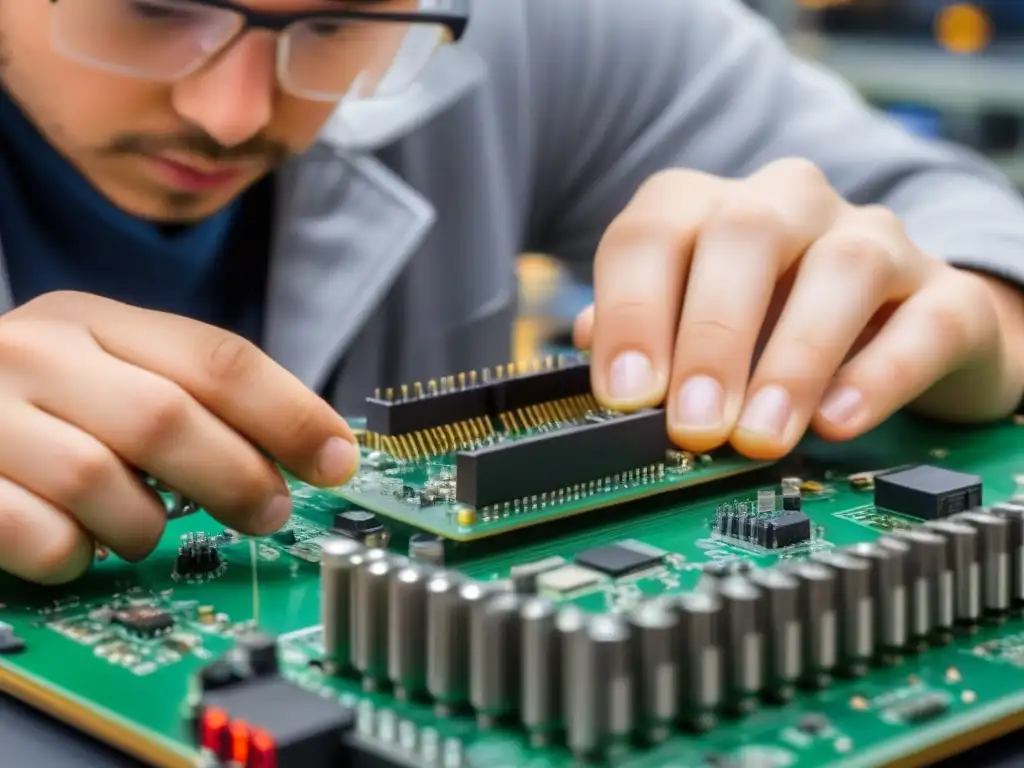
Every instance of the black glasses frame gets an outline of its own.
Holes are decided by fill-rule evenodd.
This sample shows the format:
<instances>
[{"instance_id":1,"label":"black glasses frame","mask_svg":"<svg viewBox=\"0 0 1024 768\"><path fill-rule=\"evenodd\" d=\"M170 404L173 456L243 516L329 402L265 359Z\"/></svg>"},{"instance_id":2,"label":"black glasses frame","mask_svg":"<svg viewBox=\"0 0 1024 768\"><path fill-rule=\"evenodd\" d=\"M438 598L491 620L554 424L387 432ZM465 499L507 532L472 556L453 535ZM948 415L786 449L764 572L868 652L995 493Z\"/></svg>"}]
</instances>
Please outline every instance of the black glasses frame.
<instances>
[{"instance_id":1,"label":"black glasses frame","mask_svg":"<svg viewBox=\"0 0 1024 768\"><path fill-rule=\"evenodd\" d=\"M188 0L192 3L232 11L244 19L244 26L238 31L238 37L252 30L262 30L281 32L293 24L311 19L345 19L377 21L383 23L409 23L434 24L446 27L451 36L452 42L456 42L463 37L469 22L469 0L453 0L458 11L448 14L426 13L401 13L366 11L351 9L306 11L285 13L281 12L254 11L233 0ZM51 4L57 4L60 0L50 0ZM367 5L372 4L373 0L368 0Z\"/></svg>"}]
</instances>

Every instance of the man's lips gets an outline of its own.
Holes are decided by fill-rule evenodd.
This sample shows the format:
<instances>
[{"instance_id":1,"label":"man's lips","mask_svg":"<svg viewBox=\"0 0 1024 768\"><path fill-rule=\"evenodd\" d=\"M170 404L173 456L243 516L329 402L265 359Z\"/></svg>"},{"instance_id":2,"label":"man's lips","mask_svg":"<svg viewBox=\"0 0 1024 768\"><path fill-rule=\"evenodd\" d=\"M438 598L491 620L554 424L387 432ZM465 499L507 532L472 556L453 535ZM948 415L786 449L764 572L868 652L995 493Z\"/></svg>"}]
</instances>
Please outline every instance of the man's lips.
<instances>
[{"instance_id":1,"label":"man's lips","mask_svg":"<svg viewBox=\"0 0 1024 768\"><path fill-rule=\"evenodd\" d=\"M239 164L214 166L200 166L175 160L164 156L155 156L148 158L155 166L162 177L173 186L194 192L211 191L231 184L239 179L245 171L245 167Z\"/></svg>"}]
</instances>

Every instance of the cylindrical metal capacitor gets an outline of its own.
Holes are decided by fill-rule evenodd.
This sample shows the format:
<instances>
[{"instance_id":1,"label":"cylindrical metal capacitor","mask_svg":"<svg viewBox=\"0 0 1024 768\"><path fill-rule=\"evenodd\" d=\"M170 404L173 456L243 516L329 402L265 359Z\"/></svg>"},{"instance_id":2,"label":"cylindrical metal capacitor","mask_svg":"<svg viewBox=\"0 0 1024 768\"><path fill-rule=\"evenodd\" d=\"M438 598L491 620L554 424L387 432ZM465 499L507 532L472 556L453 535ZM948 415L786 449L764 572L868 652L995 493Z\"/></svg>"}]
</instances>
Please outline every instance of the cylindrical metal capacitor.
<instances>
[{"instance_id":1,"label":"cylindrical metal capacitor","mask_svg":"<svg viewBox=\"0 0 1024 768\"><path fill-rule=\"evenodd\" d=\"M435 534L423 532L418 532L410 536L409 543L409 556L411 560L420 562L437 567L443 566L445 559L445 550L443 538Z\"/></svg>"},{"instance_id":2,"label":"cylindrical metal capacitor","mask_svg":"<svg viewBox=\"0 0 1024 768\"><path fill-rule=\"evenodd\" d=\"M473 582L467 584L462 576L455 572L442 572L431 577L426 586L427 613L426 626L426 680L428 692L435 703L435 709L438 717L450 717L454 708L468 702L469 656L469 610L473 599L465 599L459 590L464 588L481 598L487 594L485 589Z\"/></svg>"},{"instance_id":3,"label":"cylindrical metal capacitor","mask_svg":"<svg viewBox=\"0 0 1024 768\"><path fill-rule=\"evenodd\" d=\"M1024 504L1006 502L994 506L990 509L993 514L1006 520L1009 526L1009 547L1011 555L1011 585L1010 592L1012 603L1017 606L1024 605Z\"/></svg>"},{"instance_id":4,"label":"cylindrical metal capacitor","mask_svg":"<svg viewBox=\"0 0 1024 768\"><path fill-rule=\"evenodd\" d=\"M802 562L785 568L787 572L796 578L799 584L799 616L802 627L802 646L804 657L803 673L800 682L802 686L813 689L823 688L828 685L837 664L838 644L838 620L836 602L836 579L833 571L820 563Z\"/></svg>"},{"instance_id":5,"label":"cylindrical metal capacitor","mask_svg":"<svg viewBox=\"0 0 1024 768\"><path fill-rule=\"evenodd\" d=\"M933 609L934 598L932 585L935 578L934 565L929 565L934 554L934 547L929 548L928 543L916 540L920 531L897 531L892 534L883 536L877 540L877 544L887 550L898 553L903 558L905 590L907 609L907 644L909 649L919 651L923 649L925 641L934 628ZM940 539L936 542L940 550L944 548L944 542ZM924 536L934 536L925 532Z\"/></svg>"},{"instance_id":6,"label":"cylindrical metal capacitor","mask_svg":"<svg viewBox=\"0 0 1024 768\"><path fill-rule=\"evenodd\" d=\"M521 678L520 682L521 698L520 710L522 722L534 747L548 746L561 727L562 713L562 639L555 624L559 614L558 605L551 599L544 597L531 597L524 602L520 610L521 633Z\"/></svg>"},{"instance_id":7,"label":"cylindrical metal capacitor","mask_svg":"<svg viewBox=\"0 0 1024 768\"><path fill-rule=\"evenodd\" d=\"M369 691L375 690L380 682L388 680L387 652L388 648L388 604L390 575L396 568L404 565L404 561L391 558L384 550L374 549L353 556L349 559L354 563L351 627L353 667L363 676L363 687Z\"/></svg>"},{"instance_id":8,"label":"cylindrical metal capacitor","mask_svg":"<svg viewBox=\"0 0 1024 768\"><path fill-rule=\"evenodd\" d=\"M780 568L767 568L753 571L749 577L750 581L764 593L759 605L761 612L759 623L763 629L765 641L765 694L768 699L777 702L784 702L792 698L797 683L803 673L804 657L799 606L799 593L800 585L797 579Z\"/></svg>"},{"instance_id":9,"label":"cylindrical metal capacitor","mask_svg":"<svg viewBox=\"0 0 1024 768\"><path fill-rule=\"evenodd\" d=\"M845 548L842 553L869 561L872 565L871 575L876 649L876 655L880 660L892 661L892 655L904 651L908 641L907 620L907 604L904 554L894 548L881 546L876 543L861 542Z\"/></svg>"},{"instance_id":10,"label":"cylindrical metal capacitor","mask_svg":"<svg viewBox=\"0 0 1024 768\"><path fill-rule=\"evenodd\" d=\"M724 681L723 658L721 643L721 626L722 604L717 594L699 591L681 594L671 605L678 611L680 622L680 636L682 691L680 706L681 723L690 729L702 731L711 729L717 723L717 711L724 699Z\"/></svg>"},{"instance_id":11,"label":"cylindrical metal capacitor","mask_svg":"<svg viewBox=\"0 0 1024 768\"><path fill-rule=\"evenodd\" d=\"M321 570L321 618L326 670L329 674L343 674L351 667L351 630L350 630L353 564L351 557L364 549L356 540L345 537L331 537L322 543Z\"/></svg>"},{"instance_id":12,"label":"cylindrical metal capacitor","mask_svg":"<svg viewBox=\"0 0 1024 768\"><path fill-rule=\"evenodd\" d=\"M521 640L520 611L524 596L508 592L500 592L472 606L470 616L470 702L476 712L480 728L490 728L501 718L517 710L519 701L520 663L521 655L520 644Z\"/></svg>"},{"instance_id":13,"label":"cylindrical metal capacitor","mask_svg":"<svg viewBox=\"0 0 1024 768\"><path fill-rule=\"evenodd\" d=\"M430 572L422 566L410 564L392 573L390 583L388 629L388 660L389 678L393 686L396 697L402 700L414 699L426 692L426 663L427 597L426 586Z\"/></svg>"},{"instance_id":14,"label":"cylindrical metal capacitor","mask_svg":"<svg viewBox=\"0 0 1024 768\"><path fill-rule=\"evenodd\" d=\"M714 561L707 564L703 567L701 576L698 582L697 588L709 592L716 593L722 581L732 575L733 575L732 562L728 561Z\"/></svg>"},{"instance_id":15,"label":"cylindrical metal capacitor","mask_svg":"<svg viewBox=\"0 0 1024 768\"><path fill-rule=\"evenodd\" d=\"M924 522L924 527L937 533L944 537L947 543L947 563L952 573L953 589L954 620L956 624L963 626L975 625L981 617L981 587L980 566L977 555L978 547L977 543L978 535L974 529L963 523L944 520Z\"/></svg>"},{"instance_id":16,"label":"cylindrical metal capacitor","mask_svg":"<svg viewBox=\"0 0 1024 768\"><path fill-rule=\"evenodd\" d=\"M567 745L574 755L585 760L604 757L631 739L635 726L635 683L630 625L621 617L613 613L593 616L583 629L572 634L572 651L568 668L566 709L565 716Z\"/></svg>"},{"instance_id":17,"label":"cylindrical metal capacitor","mask_svg":"<svg viewBox=\"0 0 1024 768\"><path fill-rule=\"evenodd\" d=\"M981 601L983 611L992 618L1002 617L1010 609L1011 567L1010 536L1010 524L1005 518L985 512L971 511L954 516L953 520L968 525L977 531L978 558L981 572Z\"/></svg>"},{"instance_id":18,"label":"cylindrical metal capacitor","mask_svg":"<svg viewBox=\"0 0 1024 768\"><path fill-rule=\"evenodd\" d=\"M665 600L645 602L630 614L639 674L637 678L640 728L650 742L657 743L666 739L678 718L681 693L679 641L680 621L678 614Z\"/></svg>"},{"instance_id":19,"label":"cylindrical metal capacitor","mask_svg":"<svg viewBox=\"0 0 1024 768\"><path fill-rule=\"evenodd\" d=\"M760 604L764 597L762 591L744 577L733 577L723 581L719 588L719 596L723 602L722 621L722 646L724 655L726 710L738 714L747 714L757 707L757 699L765 688L764 633L759 621L761 610Z\"/></svg>"},{"instance_id":20,"label":"cylindrical metal capacitor","mask_svg":"<svg viewBox=\"0 0 1024 768\"><path fill-rule=\"evenodd\" d=\"M874 603L872 599L871 580L872 564L868 561L831 551L813 554L814 560L832 569L836 576L836 587L838 630L838 657L837 672L849 678L865 675L874 654L875 642L874 617Z\"/></svg>"}]
</instances>

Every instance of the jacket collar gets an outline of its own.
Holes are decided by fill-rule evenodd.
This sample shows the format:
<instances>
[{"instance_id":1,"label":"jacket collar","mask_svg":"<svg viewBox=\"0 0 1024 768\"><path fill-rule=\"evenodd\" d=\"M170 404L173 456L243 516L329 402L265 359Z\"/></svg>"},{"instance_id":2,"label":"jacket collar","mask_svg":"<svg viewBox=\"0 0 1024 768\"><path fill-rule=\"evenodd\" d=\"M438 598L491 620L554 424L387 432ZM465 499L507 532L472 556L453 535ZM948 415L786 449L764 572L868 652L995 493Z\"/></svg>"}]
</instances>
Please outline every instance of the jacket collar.
<instances>
[{"instance_id":1,"label":"jacket collar","mask_svg":"<svg viewBox=\"0 0 1024 768\"><path fill-rule=\"evenodd\" d=\"M485 69L481 59L469 50L459 46L448 46L441 49L416 83L398 97L350 105L335 113L321 133L320 140L346 152L355 153L368 153L376 151L411 133L452 105L484 79Z\"/></svg>"}]
</instances>

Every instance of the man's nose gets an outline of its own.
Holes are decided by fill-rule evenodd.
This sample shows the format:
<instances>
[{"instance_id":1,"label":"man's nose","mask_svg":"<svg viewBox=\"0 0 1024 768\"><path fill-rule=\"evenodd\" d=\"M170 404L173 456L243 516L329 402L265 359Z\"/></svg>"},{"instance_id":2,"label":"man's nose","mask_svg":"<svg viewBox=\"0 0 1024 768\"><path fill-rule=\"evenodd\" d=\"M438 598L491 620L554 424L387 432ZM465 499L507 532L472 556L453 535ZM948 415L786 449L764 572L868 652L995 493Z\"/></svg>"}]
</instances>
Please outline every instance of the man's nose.
<instances>
[{"instance_id":1,"label":"man's nose","mask_svg":"<svg viewBox=\"0 0 1024 768\"><path fill-rule=\"evenodd\" d=\"M190 123L201 128L225 147L237 146L252 138L266 128L272 117L275 97L277 92L275 68L275 39L271 34L251 33L198 73L176 84L173 94L173 106L178 113Z\"/></svg>"}]
</instances>

